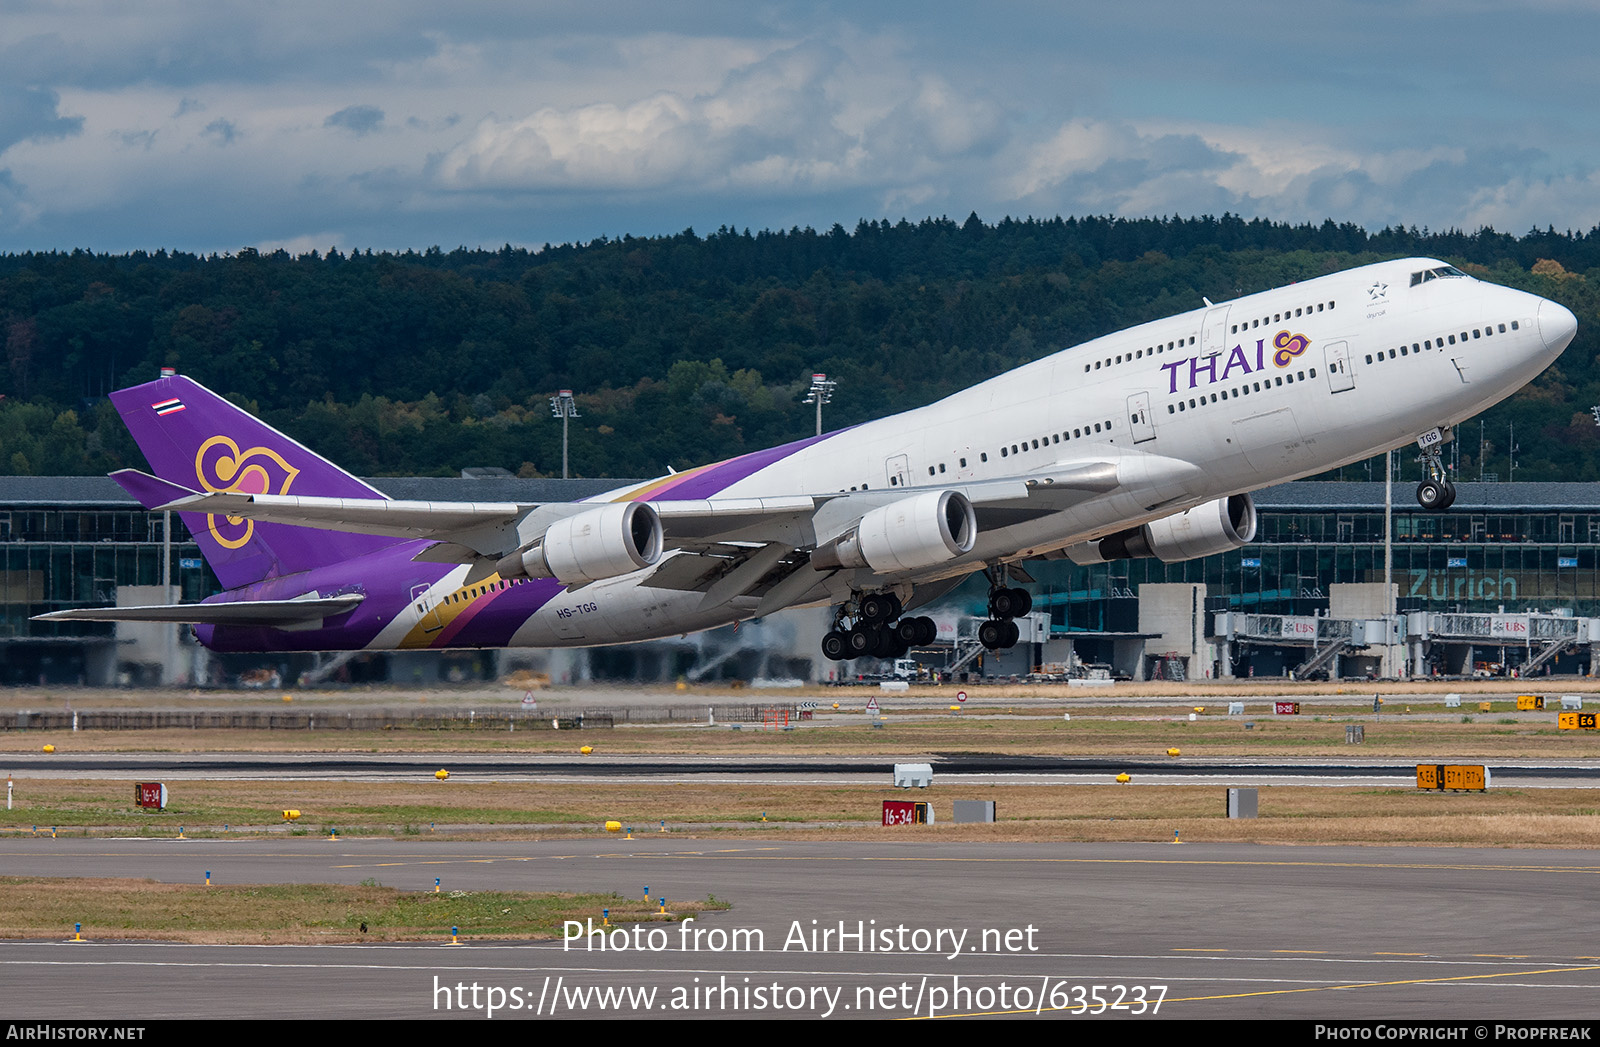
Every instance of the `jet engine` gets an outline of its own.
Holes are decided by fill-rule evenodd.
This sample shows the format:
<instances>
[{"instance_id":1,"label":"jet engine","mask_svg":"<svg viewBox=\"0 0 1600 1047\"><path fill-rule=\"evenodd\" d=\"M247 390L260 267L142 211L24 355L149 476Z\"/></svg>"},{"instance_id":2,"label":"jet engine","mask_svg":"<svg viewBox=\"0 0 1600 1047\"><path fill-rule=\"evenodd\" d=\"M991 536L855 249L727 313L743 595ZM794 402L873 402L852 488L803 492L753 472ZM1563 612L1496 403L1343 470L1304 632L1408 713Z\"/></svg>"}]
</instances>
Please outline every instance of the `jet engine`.
<instances>
[{"instance_id":1,"label":"jet engine","mask_svg":"<svg viewBox=\"0 0 1600 1047\"><path fill-rule=\"evenodd\" d=\"M537 540L498 560L496 567L502 577L554 578L566 585L576 585L625 574L647 567L659 561L663 546L663 530L658 514L647 503L630 501L610 503L557 521Z\"/></svg>"},{"instance_id":2,"label":"jet engine","mask_svg":"<svg viewBox=\"0 0 1600 1047\"><path fill-rule=\"evenodd\" d=\"M811 564L819 570L868 567L881 574L924 568L944 562L972 550L977 531L975 515L970 499L957 491L932 491L900 500L867 512L853 529L821 546L812 553Z\"/></svg>"},{"instance_id":3,"label":"jet engine","mask_svg":"<svg viewBox=\"0 0 1600 1047\"><path fill-rule=\"evenodd\" d=\"M1173 563L1237 549L1254 540L1256 529L1256 513L1250 496L1243 494L1216 500L1177 514L1091 542L1082 543L1065 550L1066 555L1076 563L1086 566L1113 560L1154 556L1164 562Z\"/></svg>"}]
</instances>

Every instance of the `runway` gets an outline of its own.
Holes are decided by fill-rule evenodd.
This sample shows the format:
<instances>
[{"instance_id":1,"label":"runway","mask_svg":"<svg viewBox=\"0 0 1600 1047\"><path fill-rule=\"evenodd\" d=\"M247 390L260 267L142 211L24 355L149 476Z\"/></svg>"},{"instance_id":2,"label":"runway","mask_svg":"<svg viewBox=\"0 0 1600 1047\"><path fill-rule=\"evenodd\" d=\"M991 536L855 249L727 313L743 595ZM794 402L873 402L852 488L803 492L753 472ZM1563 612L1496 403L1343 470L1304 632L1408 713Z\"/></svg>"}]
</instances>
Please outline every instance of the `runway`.
<instances>
[{"instance_id":1,"label":"runway","mask_svg":"<svg viewBox=\"0 0 1600 1047\"><path fill-rule=\"evenodd\" d=\"M611 890L627 895L730 899L735 907L689 928L744 933L738 948L685 937L681 925L663 927L661 948L598 949L536 944L203 946L145 943L0 942L0 963L13 1018L299 1017L461 1017L569 1017L924 1017L955 1013L1072 1017L1075 1009L1125 1020L1214 1017L1544 1019L1587 1017L1600 981L1600 957L1587 916L1600 865L1593 852L1228 845L922 843L887 829L884 841L739 843L666 839L467 843L421 840L131 840L16 838L0 841L0 870L9 875L134 876L194 883L208 870L218 882L362 882L425 890L440 876L446 889Z\"/></svg>"},{"instance_id":2,"label":"runway","mask_svg":"<svg viewBox=\"0 0 1600 1047\"><path fill-rule=\"evenodd\" d=\"M1107 784L1124 771L1138 784L1297 785L1414 787L1416 761L1403 759L1249 758L1167 759L976 754L840 757L597 756L575 759L568 755L526 754L493 755L475 752L460 754L134 753L18 754L7 765L18 778L68 778L73 779L417 781L444 767L456 781L640 782L771 783L881 784L891 780L896 762L931 762L936 777L968 784L1043 785ZM1600 765L1585 761L1514 760L1491 763L1493 778L1523 787L1600 787Z\"/></svg>"}]
</instances>

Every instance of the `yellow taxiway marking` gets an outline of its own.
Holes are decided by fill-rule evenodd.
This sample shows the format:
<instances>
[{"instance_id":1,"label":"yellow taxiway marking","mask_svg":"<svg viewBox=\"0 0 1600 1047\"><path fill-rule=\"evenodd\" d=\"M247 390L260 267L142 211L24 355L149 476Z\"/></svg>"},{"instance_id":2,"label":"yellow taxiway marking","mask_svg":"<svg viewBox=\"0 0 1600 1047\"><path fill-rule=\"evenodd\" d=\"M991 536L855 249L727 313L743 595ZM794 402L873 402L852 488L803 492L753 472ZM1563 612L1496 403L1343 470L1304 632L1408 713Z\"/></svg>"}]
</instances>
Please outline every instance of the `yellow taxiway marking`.
<instances>
[{"instance_id":1,"label":"yellow taxiway marking","mask_svg":"<svg viewBox=\"0 0 1600 1047\"><path fill-rule=\"evenodd\" d=\"M1390 981L1353 983L1285 989L1264 990L1242 993L1182 998L1170 998L1162 1003L1192 1002L1302 993L1320 991L1388 987L1441 983L1449 983L1552 974L1581 972L1599 970L1597 966L1579 967L1572 966L1529 971L1524 970L1483 974L1441 977L1429 977Z\"/></svg>"}]
</instances>

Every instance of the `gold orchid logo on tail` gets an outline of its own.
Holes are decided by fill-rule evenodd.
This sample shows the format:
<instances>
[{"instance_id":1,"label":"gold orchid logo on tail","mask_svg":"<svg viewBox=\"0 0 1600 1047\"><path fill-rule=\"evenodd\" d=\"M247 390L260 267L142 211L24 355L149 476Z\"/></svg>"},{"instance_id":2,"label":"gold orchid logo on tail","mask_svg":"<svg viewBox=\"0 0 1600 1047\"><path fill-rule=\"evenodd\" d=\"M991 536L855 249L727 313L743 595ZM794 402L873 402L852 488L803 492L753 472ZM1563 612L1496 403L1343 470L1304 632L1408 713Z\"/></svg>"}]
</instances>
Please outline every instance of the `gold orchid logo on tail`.
<instances>
[{"instance_id":1,"label":"gold orchid logo on tail","mask_svg":"<svg viewBox=\"0 0 1600 1047\"><path fill-rule=\"evenodd\" d=\"M300 471L292 466L278 453L265 447L254 447L242 452L232 439L219 435L206 440L200 447L195 460L197 480L204 490L210 492L238 492L254 494L285 494ZM248 543L253 536L253 521L240 517L207 515L207 525L212 537L225 548L236 549Z\"/></svg>"}]
</instances>

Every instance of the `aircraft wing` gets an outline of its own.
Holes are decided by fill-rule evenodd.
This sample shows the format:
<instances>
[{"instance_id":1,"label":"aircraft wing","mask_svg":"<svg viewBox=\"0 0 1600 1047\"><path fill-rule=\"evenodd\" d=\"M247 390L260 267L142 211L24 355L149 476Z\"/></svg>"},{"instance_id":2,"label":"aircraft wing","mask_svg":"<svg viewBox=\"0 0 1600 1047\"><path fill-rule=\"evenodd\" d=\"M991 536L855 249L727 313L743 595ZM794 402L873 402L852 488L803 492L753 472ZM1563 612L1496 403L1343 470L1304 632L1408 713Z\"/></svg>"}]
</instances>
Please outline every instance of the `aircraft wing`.
<instances>
[{"instance_id":1,"label":"aircraft wing","mask_svg":"<svg viewBox=\"0 0 1600 1047\"><path fill-rule=\"evenodd\" d=\"M273 523L411 539L431 539L460 546L479 555L496 555L517 544L512 534L593 508L595 503L448 502L312 497L231 492L197 492L129 470L117 478L127 486L137 479L171 497L152 508L251 519ZM916 488L888 488L866 491L772 497L651 501L661 519L669 548L693 548L699 544L740 540L773 541L792 539L795 546L809 544L813 513L821 515L818 524L837 519L844 522L915 492ZM1118 486L1115 462L1078 463L1021 477L943 486L962 492L977 507L980 529L1054 511Z\"/></svg>"},{"instance_id":2,"label":"aircraft wing","mask_svg":"<svg viewBox=\"0 0 1600 1047\"><path fill-rule=\"evenodd\" d=\"M285 626L320 620L353 610L366 598L361 593L326 598L259 601L246 601L72 609L37 615L33 620L58 621L134 622L161 622L244 626Z\"/></svg>"},{"instance_id":3,"label":"aircraft wing","mask_svg":"<svg viewBox=\"0 0 1600 1047\"><path fill-rule=\"evenodd\" d=\"M313 498L295 495L252 495L243 491L194 491L138 473L153 488L158 484L170 499L151 507L178 512L195 512L345 532L447 541L487 556L507 549L507 530L536 515L549 522L593 508L595 503L516 503L512 501L410 501L382 498ZM774 525L795 524L827 505L827 517L856 516L911 494L918 488L882 488L874 490L757 498L703 498L649 503L661 517L670 548L689 548L700 542L737 540L742 531L775 541ZM984 527L985 506L1052 512L1118 486L1115 463L1084 463L1007 479L940 486L960 491L979 508L979 527ZM126 488L131 477L117 475ZM1001 511L994 520L1009 517Z\"/></svg>"}]
</instances>

